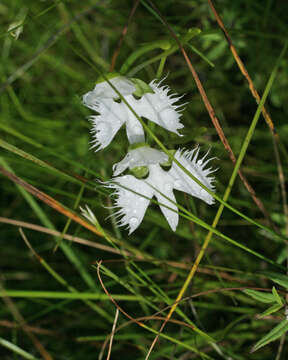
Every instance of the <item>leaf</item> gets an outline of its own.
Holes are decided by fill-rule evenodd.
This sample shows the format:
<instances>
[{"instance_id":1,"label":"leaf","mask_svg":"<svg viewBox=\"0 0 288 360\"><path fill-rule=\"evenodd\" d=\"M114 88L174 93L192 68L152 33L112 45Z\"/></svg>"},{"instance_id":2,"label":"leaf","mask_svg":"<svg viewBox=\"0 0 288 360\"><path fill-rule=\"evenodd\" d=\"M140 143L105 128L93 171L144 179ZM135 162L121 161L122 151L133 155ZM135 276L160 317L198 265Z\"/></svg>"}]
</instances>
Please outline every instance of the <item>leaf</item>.
<instances>
[{"instance_id":1,"label":"leaf","mask_svg":"<svg viewBox=\"0 0 288 360\"><path fill-rule=\"evenodd\" d=\"M272 306L267 309L261 314L260 313L259 318L262 318L266 316L270 315L275 312L282 308L283 305L275 304L272 305Z\"/></svg>"},{"instance_id":2,"label":"leaf","mask_svg":"<svg viewBox=\"0 0 288 360\"><path fill-rule=\"evenodd\" d=\"M255 299L261 302L266 303L272 303L276 301L275 298L276 297L272 294L258 291L254 290L247 289L243 292Z\"/></svg>"},{"instance_id":3,"label":"leaf","mask_svg":"<svg viewBox=\"0 0 288 360\"><path fill-rule=\"evenodd\" d=\"M262 272L262 274L266 276L271 280L287 289L288 289L288 276L283 274L281 274L274 272Z\"/></svg>"},{"instance_id":4,"label":"leaf","mask_svg":"<svg viewBox=\"0 0 288 360\"><path fill-rule=\"evenodd\" d=\"M132 94L137 97L142 97L144 94L149 93L154 93L151 87L143 81L139 79L135 78L130 79L132 80L136 88L136 91Z\"/></svg>"},{"instance_id":5,"label":"leaf","mask_svg":"<svg viewBox=\"0 0 288 360\"><path fill-rule=\"evenodd\" d=\"M288 321L285 319L280 323L267 334L259 341L257 342L251 350L251 353L257 351L257 350L271 342L276 340L282 336L288 329Z\"/></svg>"},{"instance_id":6,"label":"leaf","mask_svg":"<svg viewBox=\"0 0 288 360\"><path fill-rule=\"evenodd\" d=\"M275 287L273 285L272 292L273 294L277 303L281 306L283 305L283 301L279 295Z\"/></svg>"}]
</instances>

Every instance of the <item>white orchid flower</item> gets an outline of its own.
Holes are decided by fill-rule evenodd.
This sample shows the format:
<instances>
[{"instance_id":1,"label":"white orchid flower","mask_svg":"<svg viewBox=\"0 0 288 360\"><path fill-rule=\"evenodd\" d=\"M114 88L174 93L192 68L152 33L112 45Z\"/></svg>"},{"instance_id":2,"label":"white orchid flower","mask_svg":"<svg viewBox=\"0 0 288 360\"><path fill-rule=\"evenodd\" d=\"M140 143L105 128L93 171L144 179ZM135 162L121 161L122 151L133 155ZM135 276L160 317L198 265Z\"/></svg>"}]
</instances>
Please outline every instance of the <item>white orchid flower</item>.
<instances>
[{"instance_id":1,"label":"white orchid flower","mask_svg":"<svg viewBox=\"0 0 288 360\"><path fill-rule=\"evenodd\" d=\"M202 200L209 204L213 204L214 198L204 189L193 180L181 169L173 161L170 170L166 171L162 169L160 165L162 160L167 161L164 153L147 147L143 147L131 151L122 161L114 165L114 175L117 175L129 167L138 166L148 166L149 170L149 176L145 179L138 179L132 175L117 176L104 185L115 190L113 194L116 195L114 207L118 209L116 213L119 226L127 226L130 235L141 223L151 199L154 195L159 203L161 210L173 231L177 228L179 217L173 190L185 192ZM199 147L197 147L191 151L178 149L174 156L181 164L184 167L206 187L214 192L214 178L209 175L215 171L210 168L205 169L206 165L211 159L205 160L208 153L201 159L198 159ZM152 158L145 160L145 158L152 154ZM139 162L135 159L140 159Z\"/></svg>"},{"instance_id":2,"label":"white orchid flower","mask_svg":"<svg viewBox=\"0 0 288 360\"><path fill-rule=\"evenodd\" d=\"M90 117L93 126L91 131L93 135L92 148L98 151L108 146L122 125L126 123L126 131L129 143L132 144L145 141L144 131L140 122L137 118L121 99L108 82L104 81L96 84L95 89L83 95L83 104L95 111L99 114ZM109 79L109 80L121 94L138 115L152 121L166 129L179 135L178 130L184 127L180 122L181 113L180 112L182 105L174 105L181 97L168 94L170 90L168 86L164 86L160 87L160 83L153 81L148 85L137 79L128 79L123 76L118 75ZM140 92L141 98L135 98L139 89L144 91ZM144 84L145 89L141 88L140 84Z\"/></svg>"}]
</instances>

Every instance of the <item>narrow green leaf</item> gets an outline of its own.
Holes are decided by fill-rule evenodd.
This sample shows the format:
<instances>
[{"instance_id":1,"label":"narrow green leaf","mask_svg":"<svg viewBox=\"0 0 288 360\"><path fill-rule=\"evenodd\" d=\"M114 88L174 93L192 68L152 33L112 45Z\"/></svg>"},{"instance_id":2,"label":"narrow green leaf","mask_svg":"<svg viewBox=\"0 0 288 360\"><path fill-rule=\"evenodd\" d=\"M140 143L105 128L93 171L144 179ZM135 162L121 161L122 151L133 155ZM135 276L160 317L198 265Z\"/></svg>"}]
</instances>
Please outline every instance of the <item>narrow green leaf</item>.
<instances>
[{"instance_id":1,"label":"narrow green leaf","mask_svg":"<svg viewBox=\"0 0 288 360\"><path fill-rule=\"evenodd\" d=\"M281 309L283 305L275 304L273 304L273 305L264 311L259 317L259 318L263 318L264 317L272 314Z\"/></svg>"},{"instance_id":2,"label":"narrow green leaf","mask_svg":"<svg viewBox=\"0 0 288 360\"><path fill-rule=\"evenodd\" d=\"M286 275L274 272L262 272L262 274L266 276L271 280L287 289L288 289L288 276Z\"/></svg>"},{"instance_id":3,"label":"narrow green leaf","mask_svg":"<svg viewBox=\"0 0 288 360\"><path fill-rule=\"evenodd\" d=\"M0 338L0 346L2 346L10 350L16 354L20 355L22 358L30 360L38 360L34 356L22 349L18 346L6 340L7 339Z\"/></svg>"},{"instance_id":4,"label":"narrow green leaf","mask_svg":"<svg viewBox=\"0 0 288 360\"><path fill-rule=\"evenodd\" d=\"M86 299L90 300L111 301L109 296L105 294L101 293L83 292L75 292L53 291L41 291L19 290L10 290L5 289L5 291L0 291L0 299L6 296L14 298L30 298L53 299L64 299L81 300ZM113 298L117 301L143 301L147 300L147 297L130 295L115 294L111 294Z\"/></svg>"},{"instance_id":5,"label":"narrow green leaf","mask_svg":"<svg viewBox=\"0 0 288 360\"><path fill-rule=\"evenodd\" d=\"M265 303L272 303L276 301L274 295L269 293L262 292L254 290L247 289L243 291L245 293L253 298L258 301Z\"/></svg>"},{"instance_id":6,"label":"narrow green leaf","mask_svg":"<svg viewBox=\"0 0 288 360\"><path fill-rule=\"evenodd\" d=\"M126 74L128 70L137 59L141 56L153 50L158 48L163 50L163 52L154 57L150 58L142 63L139 64L129 71L128 76L132 76L146 66L152 63L156 62L162 58L166 58L170 55L179 50L179 47L177 43L169 38L170 39L159 40L152 42L146 44L141 47L131 54L122 66L120 70L120 74ZM201 30L198 28L190 28L186 34L180 37L179 36L179 40L183 46L189 42L192 38L200 34Z\"/></svg>"},{"instance_id":7,"label":"narrow green leaf","mask_svg":"<svg viewBox=\"0 0 288 360\"><path fill-rule=\"evenodd\" d=\"M82 181L75 177L63 171L58 169L51 165L39 159L33 155L26 152L7 142L0 138L0 147L5 149L8 151L13 153L38 165L55 173L61 177L74 183L79 184L83 184L83 181ZM86 183L84 185L92 190L94 190L94 188L88 184Z\"/></svg>"},{"instance_id":8,"label":"narrow green leaf","mask_svg":"<svg viewBox=\"0 0 288 360\"><path fill-rule=\"evenodd\" d=\"M95 282L93 278L88 271L79 257L79 250L74 249L65 242L61 242L60 247L66 256L79 272L80 275L90 288L95 289ZM32 209L35 214L40 220L44 226L53 230L56 230L56 228L50 219L45 212L31 194L29 193L23 188L17 184L15 184L17 188ZM0 162L3 166L7 170L14 173L14 172L4 159L0 157ZM55 241L57 242L59 238L55 236ZM0 147L1 145L1 139L0 141Z\"/></svg>"},{"instance_id":9,"label":"narrow green leaf","mask_svg":"<svg viewBox=\"0 0 288 360\"><path fill-rule=\"evenodd\" d=\"M273 294L277 303L281 306L283 305L283 301L279 295L275 287L273 285L272 292Z\"/></svg>"},{"instance_id":10,"label":"narrow green leaf","mask_svg":"<svg viewBox=\"0 0 288 360\"><path fill-rule=\"evenodd\" d=\"M288 321L285 319L284 319L274 328L259 341L255 344L251 351L252 352L254 352L271 342L276 340L282 336L288 329Z\"/></svg>"}]
</instances>

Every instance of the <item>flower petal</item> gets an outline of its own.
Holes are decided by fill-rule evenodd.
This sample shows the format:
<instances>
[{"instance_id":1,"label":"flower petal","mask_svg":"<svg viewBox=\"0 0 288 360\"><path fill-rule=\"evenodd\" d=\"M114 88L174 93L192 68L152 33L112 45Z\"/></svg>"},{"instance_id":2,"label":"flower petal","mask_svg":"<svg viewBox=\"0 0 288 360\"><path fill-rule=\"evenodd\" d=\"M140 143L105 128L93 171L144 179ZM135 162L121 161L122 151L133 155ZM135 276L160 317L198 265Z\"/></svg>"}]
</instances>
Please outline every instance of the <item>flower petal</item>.
<instances>
[{"instance_id":1,"label":"flower petal","mask_svg":"<svg viewBox=\"0 0 288 360\"><path fill-rule=\"evenodd\" d=\"M198 159L199 147L197 147L191 151L178 149L174 156L182 165L184 167L205 186L212 191L216 190L214 189L213 182L215 181L214 176L208 176L216 170L212 170L212 168L204 169L208 163L211 159L203 161L206 158L207 154L201 159ZM214 198L204 189L199 185L192 179L182 170L173 162L169 173L174 179L174 189L185 192L199 198L209 204L214 204Z\"/></svg>"},{"instance_id":2,"label":"flower petal","mask_svg":"<svg viewBox=\"0 0 288 360\"><path fill-rule=\"evenodd\" d=\"M168 161L168 156L164 153L158 150L152 148L148 146L144 146L131 150L130 150L123 160L113 165L113 176L117 176L127 169L127 168L132 169L136 167L143 166L148 166L154 164L163 163Z\"/></svg>"},{"instance_id":3,"label":"flower petal","mask_svg":"<svg viewBox=\"0 0 288 360\"><path fill-rule=\"evenodd\" d=\"M171 202L172 201L176 203L176 199L174 194L173 193L172 189L173 183L166 182L161 190L162 193L170 199L166 198L156 191L155 194L161 210L163 214L170 226L173 231L176 231L179 219L178 210L177 205Z\"/></svg>"},{"instance_id":4,"label":"flower petal","mask_svg":"<svg viewBox=\"0 0 288 360\"><path fill-rule=\"evenodd\" d=\"M119 218L119 226L127 226L129 230L129 235L141 224L147 208L153 195L154 190L147 184L144 181L136 179L133 175L123 176L114 178L113 181L109 182L106 186L115 189L114 195L116 195L115 205L114 207L120 209L115 213ZM142 195L146 197L140 196Z\"/></svg>"},{"instance_id":5,"label":"flower petal","mask_svg":"<svg viewBox=\"0 0 288 360\"><path fill-rule=\"evenodd\" d=\"M169 224L173 231L175 231L178 224L179 215L178 214L178 209L176 205L176 201L175 197L173 193L174 181L173 177L168 173L170 172L165 171L158 165L150 165L149 168L150 173L148 179L145 181L149 184L154 188L154 193L159 203L160 208L162 212Z\"/></svg>"},{"instance_id":6,"label":"flower petal","mask_svg":"<svg viewBox=\"0 0 288 360\"><path fill-rule=\"evenodd\" d=\"M174 105L181 97L174 94L168 94L170 90L169 86L164 86L160 87L160 82L157 84L155 80L150 82L149 86L153 89L154 93L147 93L142 96L140 100L137 101L138 103L136 110L138 114L150 120L164 128L179 135L178 130L184 127L180 122L180 118L182 114L180 113L180 109L182 105Z\"/></svg>"},{"instance_id":7,"label":"flower petal","mask_svg":"<svg viewBox=\"0 0 288 360\"><path fill-rule=\"evenodd\" d=\"M94 105L100 102L104 99L108 99L119 98L119 96L114 90L108 82L109 81L102 81L104 82L97 83L94 89L83 96L83 103L88 107L93 108ZM126 96L131 94L136 91L136 87L134 86L133 82L123 76L118 76L108 80L115 86L122 96Z\"/></svg>"},{"instance_id":8,"label":"flower petal","mask_svg":"<svg viewBox=\"0 0 288 360\"><path fill-rule=\"evenodd\" d=\"M142 125L134 114L126 105L127 104L123 104L125 107L127 116L126 119L126 131L128 140L130 144L145 142L145 138L144 131ZM131 94L130 96L126 96L125 99L128 103L135 111L138 116L137 102Z\"/></svg>"},{"instance_id":9,"label":"flower petal","mask_svg":"<svg viewBox=\"0 0 288 360\"><path fill-rule=\"evenodd\" d=\"M92 144L93 144L91 148L95 148L97 152L98 151L108 146L122 125L125 121L126 117L126 112L124 104L115 102L112 100L108 100L106 99L97 105L96 111L100 114L89 118L92 123L92 127L91 132L93 137Z\"/></svg>"}]
</instances>

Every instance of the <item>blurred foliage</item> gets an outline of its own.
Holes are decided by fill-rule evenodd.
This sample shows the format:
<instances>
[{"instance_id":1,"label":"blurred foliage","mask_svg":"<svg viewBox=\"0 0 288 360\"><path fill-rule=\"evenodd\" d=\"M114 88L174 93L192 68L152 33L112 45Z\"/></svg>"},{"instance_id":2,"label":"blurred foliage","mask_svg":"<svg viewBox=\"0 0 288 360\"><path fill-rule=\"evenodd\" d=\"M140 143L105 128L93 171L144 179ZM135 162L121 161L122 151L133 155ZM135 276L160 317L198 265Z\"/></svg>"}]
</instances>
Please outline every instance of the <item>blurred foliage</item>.
<instances>
[{"instance_id":1,"label":"blurred foliage","mask_svg":"<svg viewBox=\"0 0 288 360\"><path fill-rule=\"evenodd\" d=\"M62 240L67 248L53 251L57 237L23 229L35 251L72 286L83 292L104 295L94 264L98 260L115 275L101 274L106 286L112 294L141 295L144 300L121 302L121 306L133 317L151 316L175 299L199 250L207 231L181 217L177 233L172 233L156 205L150 207L140 228L129 238L125 229L116 228L111 209L110 193L94 180L109 180L113 164L123 158L127 150L125 130L120 131L107 149L97 153L90 151L90 125L86 118L92 112L82 105L81 96L92 88L98 75L96 70L108 71L122 31L135 1L120 0L108 1L87 0L83 2L75 1L2 0L0 4L0 27L1 31L0 138L61 171L61 175L2 148L0 152L0 165L78 213L80 206L89 205L104 230L116 239L120 250L140 251L146 261L133 263L132 258ZM116 309L109 299L94 301L99 308L96 312L79 300L28 296L33 291L67 291L31 255L16 227L0 222L1 233L0 244L1 288L26 291L28 297L10 298L29 326L49 331L43 333L35 331L35 335L54 359L98 359L105 338L110 334ZM202 32L190 41L186 49L199 75L234 152L237 156L257 106L206 1L167 0L156 3L161 13L178 36L185 35L189 28L199 28ZM203 331L219 342L212 346L189 328L172 323L163 332L215 359L246 359L252 346L283 319L283 310L263 320L256 317L266 309L262 304L238 291L220 291L183 302L180 310ZM258 91L261 95L287 38L288 2L279 0L218 0L215 5ZM177 51L167 58L164 69L165 83L180 94L187 103L182 119L184 126L182 139L160 128L151 127L168 148L201 146L203 152L210 148L217 171L217 194L222 197L232 172L233 165L214 128L183 56ZM273 288L269 278L259 274L260 270L278 270L215 236L186 296L218 288L249 287ZM244 161L243 170L265 206L279 232L284 234L285 222L276 163L270 131L261 117ZM110 246L104 238L98 237L74 222L68 223L66 218L45 204L22 192L9 180L1 175L1 216L43 226ZM226 209L219 225L219 231L267 257L285 263L287 246ZM169 32L145 1L141 1L132 19L118 56L115 70L119 70L130 55L142 45L161 39L171 39ZM286 54L266 104L280 138L280 151L284 173L287 178L287 103L288 71ZM125 326L115 335L111 358L144 359L155 335L134 324L127 324L128 319L120 315L117 325ZM31 340L18 325L11 307L6 304L0 307L0 336L39 359L39 354ZM266 222L239 178L238 178L228 202L254 220ZM162 338L148 359L192 359L204 356ZM177 198L180 203L210 225L217 209L178 193ZM248 356L252 360L276 359L279 342L273 342ZM155 78L159 62L154 62L132 75L148 82ZM22 358L0 343L1 360ZM137 59L130 70L162 52L158 48ZM88 182L83 184L63 175L86 177ZM146 323L157 331L162 323L155 319ZM288 352L286 342L280 359L286 359ZM172 317L188 322L179 312ZM177 266L168 265L168 261L178 262Z\"/></svg>"}]
</instances>

